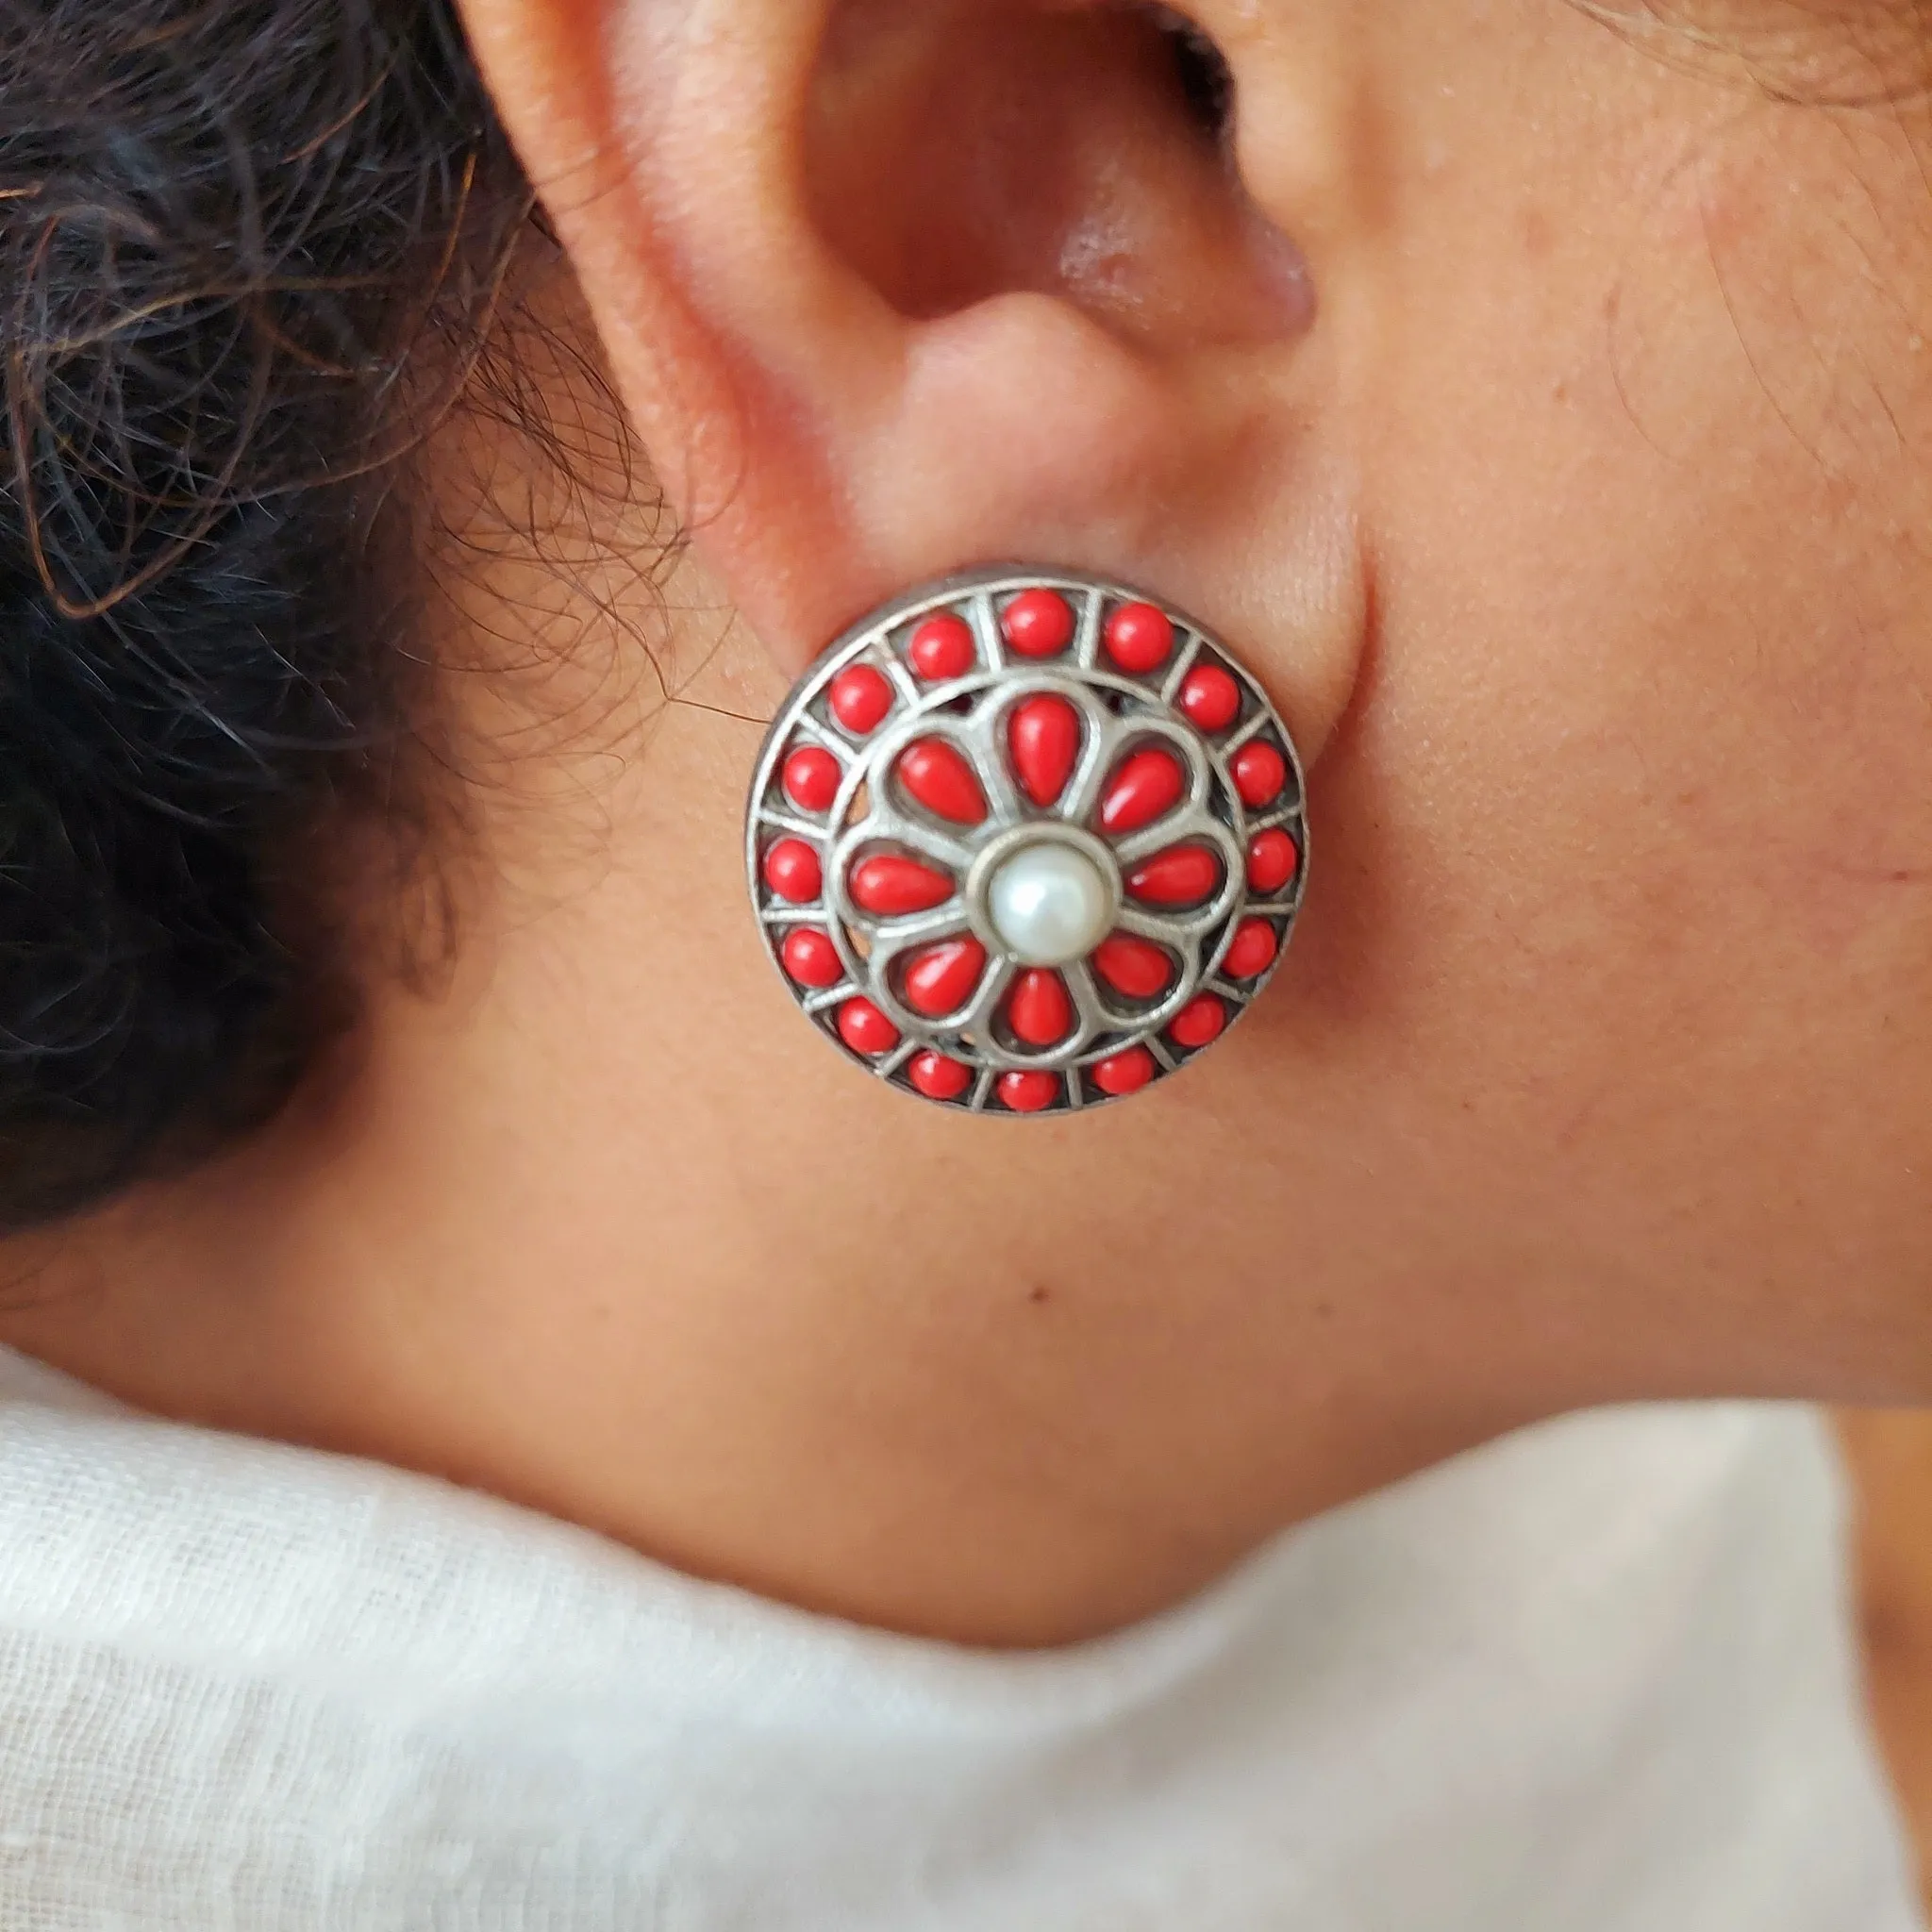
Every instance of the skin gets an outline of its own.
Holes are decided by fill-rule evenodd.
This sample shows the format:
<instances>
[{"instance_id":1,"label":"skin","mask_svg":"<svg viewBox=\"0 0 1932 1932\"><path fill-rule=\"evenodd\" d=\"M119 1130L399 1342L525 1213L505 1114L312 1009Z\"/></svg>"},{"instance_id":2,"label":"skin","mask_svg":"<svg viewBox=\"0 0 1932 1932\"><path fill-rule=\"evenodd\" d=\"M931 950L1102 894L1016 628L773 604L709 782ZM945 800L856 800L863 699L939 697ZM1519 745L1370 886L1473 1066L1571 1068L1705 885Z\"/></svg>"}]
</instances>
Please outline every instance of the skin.
<instances>
[{"instance_id":1,"label":"skin","mask_svg":"<svg viewBox=\"0 0 1932 1932\"><path fill-rule=\"evenodd\" d=\"M151 1408L432 1470L594 1526L687 1569L865 1621L991 1644L1074 1640L1173 1603L1282 1526L1508 1427L1590 1402L1715 1393L1932 1399L1932 226L1922 108L1796 103L1907 88L1923 50L1893 8L1748 5L1671 16L1739 53L1544 0L1200 0L1240 92L1227 156L1192 123L1147 24L1114 9L965 0L471 0L469 26L565 250L527 266L535 308L602 355L690 547L660 598L646 571L663 532L644 491L599 508L571 573L491 542L536 469L505 429L454 425L431 469L467 570L437 619L442 653L501 674L448 680L480 773L448 871L461 913L455 966L429 990L377 977L355 1056L254 1145L21 1253L40 1290L0 1334ZM1177 1080L1096 1118L1001 1128L928 1112L843 1068L795 1018L743 908L739 812L762 719L829 636L911 581L1018 554L1155 586L1234 641L1290 718L1308 762L1317 862L1291 961L1233 1041ZM559 358L541 365L560 418L591 408Z\"/></svg>"}]
</instances>

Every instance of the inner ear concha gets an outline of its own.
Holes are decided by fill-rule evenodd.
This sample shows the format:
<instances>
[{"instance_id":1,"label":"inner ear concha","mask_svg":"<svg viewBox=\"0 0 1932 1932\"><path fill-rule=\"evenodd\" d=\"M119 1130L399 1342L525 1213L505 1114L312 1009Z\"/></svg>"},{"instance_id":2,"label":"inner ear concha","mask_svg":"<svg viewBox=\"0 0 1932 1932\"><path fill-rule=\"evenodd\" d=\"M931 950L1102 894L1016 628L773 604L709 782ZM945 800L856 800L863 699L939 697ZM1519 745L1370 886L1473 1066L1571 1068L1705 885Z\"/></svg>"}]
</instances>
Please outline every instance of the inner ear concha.
<instances>
[{"instance_id":1,"label":"inner ear concha","mask_svg":"<svg viewBox=\"0 0 1932 1932\"><path fill-rule=\"evenodd\" d=\"M1157 348L1278 340L1307 324L1306 282L1283 265L1293 245L1258 217L1237 170L1229 133L1237 92L1230 65L1202 28L1175 9L1128 0L1074 8L1047 0L963 5L901 0L838 0L822 49L807 125L807 200L824 241L900 315L921 321L951 316L1010 292L1059 295L1116 334Z\"/></svg>"}]
</instances>

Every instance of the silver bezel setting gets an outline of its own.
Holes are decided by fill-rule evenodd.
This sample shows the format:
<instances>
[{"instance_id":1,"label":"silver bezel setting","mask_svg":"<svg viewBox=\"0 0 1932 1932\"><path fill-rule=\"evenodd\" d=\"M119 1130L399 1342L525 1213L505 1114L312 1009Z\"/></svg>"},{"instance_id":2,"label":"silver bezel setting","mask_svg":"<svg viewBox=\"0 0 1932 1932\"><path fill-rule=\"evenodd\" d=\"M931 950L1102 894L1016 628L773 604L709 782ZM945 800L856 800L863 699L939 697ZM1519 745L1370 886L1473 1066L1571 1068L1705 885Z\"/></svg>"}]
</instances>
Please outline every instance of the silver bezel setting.
<instances>
[{"instance_id":1,"label":"silver bezel setting","mask_svg":"<svg viewBox=\"0 0 1932 1932\"><path fill-rule=\"evenodd\" d=\"M1305 891L1308 858L1303 769L1290 732L1265 692L1225 644L1163 598L1127 585L1062 570L1004 565L927 584L869 615L832 644L793 690L770 726L754 771L747 814L746 864L760 933L783 981L815 1026L848 1058L921 1099L908 1069L926 1051L968 1068L971 1081L946 1105L966 1112L1066 1113L1108 1103L1093 1070L1138 1047L1152 1057L1154 1086L1208 1047L1187 1047L1170 1029L1205 994L1223 1003L1224 1035L1272 978L1289 943ZM1008 953L986 906L991 874L1010 852L1046 838L1067 842L1094 859L1111 888L1113 929L1158 943L1176 965L1174 982L1158 999L1125 1000L1083 958L1059 971L1075 1016L1073 1031L1050 1049L1029 1050L1004 1029L999 1015L1022 963ZM1008 758L1007 722L1015 707L1037 695L1065 699L1082 724L1078 758L1054 806L1041 809L1026 796ZM942 820L903 796L892 774L905 750L929 737L944 740L968 762L986 798L987 818L971 828ZM902 997L893 970L919 948L969 934L987 948L988 963L968 1004L939 1021L916 1013ZM1186 776L1183 796L1151 824L1115 839L1098 829L1098 808L1123 758L1147 745L1172 751ZM900 852L953 875L955 895L930 910L886 918L857 905L850 892L852 865L872 852ZM1208 847L1220 862L1220 886L1205 903L1177 911L1136 901L1122 883L1137 866L1175 845ZM1001 614L1018 594L1052 591L1071 606L1074 632L1064 652L1043 658L1014 654L1002 632ZM1174 625L1173 652L1157 669L1136 674L1110 659L1106 640L1111 613L1125 605L1152 605ZM964 675L927 683L907 656L913 634L932 617L960 618L974 637L974 662ZM869 732L848 731L828 706L833 681L859 663L874 666L891 686L891 708ZM1237 716L1221 731L1200 730L1175 702L1191 672L1207 662L1226 670L1241 694ZM802 840L819 858L824 890L811 903L792 904L767 886L764 855L784 839ZM836 798L824 813L804 810L782 786L787 759L808 745L829 752L841 770ZM786 937L803 925L827 934L842 969L837 985L801 987L785 969ZM1278 749L1289 775L1278 796L1258 808L1245 804L1231 767L1243 747L1262 739ZM1247 879L1251 841L1278 828L1294 842L1294 874L1277 893L1254 893ZM856 1052L838 1030L842 1008L868 1000L891 1024L898 1042L880 1055ZM1252 920L1266 923L1277 942L1266 969L1238 981L1223 971L1236 932ZM1008 1108L1000 1088L1009 1073L1055 1075L1059 1097L1044 1107Z\"/></svg>"}]
</instances>

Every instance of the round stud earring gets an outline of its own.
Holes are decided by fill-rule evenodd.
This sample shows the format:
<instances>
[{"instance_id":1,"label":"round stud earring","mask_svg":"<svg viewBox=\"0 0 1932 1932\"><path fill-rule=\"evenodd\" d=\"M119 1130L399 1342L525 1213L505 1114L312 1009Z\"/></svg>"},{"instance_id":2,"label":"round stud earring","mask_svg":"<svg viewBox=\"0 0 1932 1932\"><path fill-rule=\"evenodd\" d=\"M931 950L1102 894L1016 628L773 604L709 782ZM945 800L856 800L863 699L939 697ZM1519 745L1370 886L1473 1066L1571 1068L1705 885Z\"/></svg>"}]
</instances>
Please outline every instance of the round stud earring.
<instances>
[{"instance_id":1,"label":"round stud earring","mask_svg":"<svg viewBox=\"0 0 1932 1932\"><path fill-rule=\"evenodd\" d=\"M1028 1115L1080 1110L1149 1088L1222 1037L1275 971L1300 908L1308 855L1302 769L1289 732L1260 687L1221 641L1157 598L1077 573L1013 567L970 573L924 587L873 613L834 643L792 691L769 730L751 786L746 845L752 894L766 945L805 1014L851 1058L901 1090L965 1111Z\"/></svg>"}]
</instances>

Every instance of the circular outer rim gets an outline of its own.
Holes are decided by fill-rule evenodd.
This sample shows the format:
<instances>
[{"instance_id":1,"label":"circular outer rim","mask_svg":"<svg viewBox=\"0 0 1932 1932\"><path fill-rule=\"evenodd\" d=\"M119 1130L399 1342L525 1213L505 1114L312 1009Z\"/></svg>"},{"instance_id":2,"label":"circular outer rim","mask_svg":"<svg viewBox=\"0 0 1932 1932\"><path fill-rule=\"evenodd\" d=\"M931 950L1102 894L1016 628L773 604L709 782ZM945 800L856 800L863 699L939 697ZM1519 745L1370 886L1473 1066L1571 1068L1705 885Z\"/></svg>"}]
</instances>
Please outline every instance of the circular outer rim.
<instances>
[{"instance_id":1,"label":"circular outer rim","mask_svg":"<svg viewBox=\"0 0 1932 1932\"><path fill-rule=\"evenodd\" d=\"M1292 735L1264 689L1223 641L1168 599L1131 584L1060 568L1003 564L954 574L913 588L849 626L829 645L789 693L764 735L751 778L745 820L746 874L760 938L783 986L820 1033L847 1059L926 1106L1012 1118L1051 1119L1136 1097L1103 1094L1088 1074L1092 1064L1142 1043L1152 1052L1158 1071L1144 1093L1224 1040L1279 971L1298 922L1310 865L1305 770ZM956 1021L925 1022L891 999L880 1001L902 1036L898 1048L881 1058L867 1058L845 1045L837 1029L838 1009L852 996L872 996L864 963L845 927L842 881L832 869L873 745L897 746L914 735L908 706L943 720L949 703L1004 686L1012 691L1000 712L1029 691L1066 690L1070 684L1158 705L1163 714L1146 721L1146 735L1193 741L1206 750L1212 807L1225 832L1211 841L1238 859L1206 925L1220 934L1198 974L1137 1019L1137 1030L1097 1044L1078 1032L1072 1046L1023 1057L990 1039L967 1050L947 1041ZM1002 644L996 615L1002 599L1033 588L1057 591L1074 606L1076 635L1064 654L1044 659L1012 656ZM894 686L895 707L875 731L858 740L822 721L802 730L800 718L819 712L833 678L860 658L876 663ZM1144 602L1165 612L1175 628L1175 650L1159 671L1142 675L1122 672L1104 658L1101 631L1109 607ZM926 686L892 642L926 617L949 612L964 618L979 645L974 666L959 677ZM837 802L816 825L778 788L781 758L796 738L830 744L845 768ZM1210 740L1172 705L1188 670L1205 656L1232 673L1244 695L1236 724ZM761 877L761 854L776 837L807 836L825 863L826 890L813 908L793 908L771 895ZM1234 752L1258 733L1274 738L1290 767L1283 804L1251 812L1233 785L1229 763ZM785 972L779 948L790 929L815 924L829 933L848 972L841 986L822 991L797 986ZM1250 898L1244 858L1252 838L1276 825L1291 832L1301 857L1287 891L1268 899ZM1260 975L1237 987L1218 974L1222 957L1245 916L1266 917L1280 935L1275 959ZM909 1085L907 1065L927 1047L972 1065L975 1077L958 1100L932 1101ZM1216 993L1226 1008L1226 1024L1216 1041L1190 1051L1165 1033L1174 1016L1200 991ZM1049 1108L1024 1115L1003 1107L995 1091L1003 1072L1037 1069L1061 1076L1061 1097ZM1095 758L1091 735L1064 797L1087 778L1096 787L1119 745ZM991 797L992 836L1004 844L1026 820L1002 815L1002 801ZM960 916L958 929L984 938L978 918ZM1205 808L1198 766L1190 805ZM962 877L962 907L974 891Z\"/></svg>"}]
</instances>

